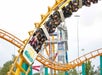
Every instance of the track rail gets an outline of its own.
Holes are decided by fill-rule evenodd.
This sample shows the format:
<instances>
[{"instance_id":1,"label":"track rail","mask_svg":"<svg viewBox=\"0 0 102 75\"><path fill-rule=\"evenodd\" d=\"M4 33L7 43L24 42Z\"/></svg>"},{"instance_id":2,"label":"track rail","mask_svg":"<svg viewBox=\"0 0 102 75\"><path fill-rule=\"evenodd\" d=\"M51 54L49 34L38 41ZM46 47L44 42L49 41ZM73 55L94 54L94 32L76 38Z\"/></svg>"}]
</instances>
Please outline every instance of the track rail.
<instances>
[{"instance_id":1,"label":"track rail","mask_svg":"<svg viewBox=\"0 0 102 75\"><path fill-rule=\"evenodd\" d=\"M0 30L0 38L1 38L13 44L19 48L20 48L24 45L23 41L11 34L1 29Z\"/></svg>"},{"instance_id":2,"label":"track rail","mask_svg":"<svg viewBox=\"0 0 102 75\"><path fill-rule=\"evenodd\" d=\"M96 56L101 56L102 54L102 48L98 49L83 55L83 56L80 57L75 59L76 60L71 61L67 64L63 64L56 62L54 62L46 58L39 53L36 59L44 65L48 67L56 70L60 70L64 71L69 70L78 66L79 66L84 62L93 58L98 57ZM11 43L19 48L23 47L21 46L24 45L24 42L19 39L13 35L5 31L0 29L0 38L1 38ZM10 38L5 38L8 37Z\"/></svg>"}]
</instances>

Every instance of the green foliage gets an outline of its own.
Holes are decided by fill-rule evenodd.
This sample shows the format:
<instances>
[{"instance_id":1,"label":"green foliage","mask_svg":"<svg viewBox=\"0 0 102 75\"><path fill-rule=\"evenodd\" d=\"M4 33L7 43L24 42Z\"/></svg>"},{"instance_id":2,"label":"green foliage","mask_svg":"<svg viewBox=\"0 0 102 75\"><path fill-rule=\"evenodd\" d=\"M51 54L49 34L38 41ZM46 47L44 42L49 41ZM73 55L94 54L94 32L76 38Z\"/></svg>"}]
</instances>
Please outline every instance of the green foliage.
<instances>
[{"instance_id":1,"label":"green foliage","mask_svg":"<svg viewBox=\"0 0 102 75\"><path fill-rule=\"evenodd\" d=\"M78 75L78 73L76 69L72 69L67 73L70 75Z\"/></svg>"},{"instance_id":2,"label":"green foliage","mask_svg":"<svg viewBox=\"0 0 102 75\"><path fill-rule=\"evenodd\" d=\"M36 73L33 75L40 75L40 73Z\"/></svg>"},{"instance_id":3,"label":"green foliage","mask_svg":"<svg viewBox=\"0 0 102 75\"><path fill-rule=\"evenodd\" d=\"M87 61L85 64L86 68L85 66L86 74L87 75L94 75L94 66L91 65L91 61Z\"/></svg>"},{"instance_id":4,"label":"green foliage","mask_svg":"<svg viewBox=\"0 0 102 75\"><path fill-rule=\"evenodd\" d=\"M7 61L3 66L0 71L0 75L6 75L10 68L12 63L12 61Z\"/></svg>"},{"instance_id":5,"label":"green foliage","mask_svg":"<svg viewBox=\"0 0 102 75\"><path fill-rule=\"evenodd\" d=\"M58 74L59 75L65 75L63 71L59 71Z\"/></svg>"},{"instance_id":6,"label":"green foliage","mask_svg":"<svg viewBox=\"0 0 102 75\"><path fill-rule=\"evenodd\" d=\"M89 74L91 66L91 62L89 61L88 60L85 64L86 68L85 66L86 74L87 75L91 74L90 73Z\"/></svg>"}]
</instances>

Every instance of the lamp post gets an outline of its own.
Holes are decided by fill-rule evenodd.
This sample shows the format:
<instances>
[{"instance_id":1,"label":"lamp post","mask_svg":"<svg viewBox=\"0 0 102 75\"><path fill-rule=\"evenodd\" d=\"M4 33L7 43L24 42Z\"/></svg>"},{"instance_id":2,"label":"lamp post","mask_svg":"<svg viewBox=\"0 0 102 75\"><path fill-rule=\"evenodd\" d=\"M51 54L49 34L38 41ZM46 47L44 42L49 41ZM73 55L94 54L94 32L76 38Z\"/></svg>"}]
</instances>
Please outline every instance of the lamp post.
<instances>
[{"instance_id":1,"label":"lamp post","mask_svg":"<svg viewBox=\"0 0 102 75\"><path fill-rule=\"evenodd\" d=\"M79 19L80 15L75 15L73 16L77 18L77 42L78 54L78 58L79 56Z\"/></svg>"},{"instance_id":2,"label":"lamp post","mask_svg":"<svg viewBox=\"0 0 102 75\"><path fill-rule=\"evenodd\" d=\"M73 16L77 18L77 44L78 54L78 58L79 56L79 19L80 15L75 15ZM79 72L79 66L78 68L78 74Z\"/></svg>"}]
</instances>

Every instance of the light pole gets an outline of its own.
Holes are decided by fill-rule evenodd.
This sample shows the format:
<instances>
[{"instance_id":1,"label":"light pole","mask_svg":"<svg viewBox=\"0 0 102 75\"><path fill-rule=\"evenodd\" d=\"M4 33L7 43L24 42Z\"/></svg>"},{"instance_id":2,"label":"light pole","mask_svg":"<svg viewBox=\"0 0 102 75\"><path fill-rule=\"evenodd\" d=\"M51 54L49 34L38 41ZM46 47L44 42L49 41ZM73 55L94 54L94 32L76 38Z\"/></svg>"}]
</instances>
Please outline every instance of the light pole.
<instances>
[{"instance_id":1,"label":"light pole","mask_svg":"<svg viewBox=\"0 0 102 75\"><path fill-rule=\"evenodd\" d=\"M78 54L78 58L79 56L79 19L80 15L75 15L73 16L77 18L77 44Z\"/></svg>"},{"instance_id":2,"label":"light pole","mask_svg":"<svg viewBox=\"0 0 102 75\"><path fill-rule=\"evenodd\" d=\"M78 55L78 59L79 57L79 19L80 15L75 15L73 16L77 18L77 43ZM78 68L78 74L79 72L79 66Z\"/></svg>"}]
</instances>

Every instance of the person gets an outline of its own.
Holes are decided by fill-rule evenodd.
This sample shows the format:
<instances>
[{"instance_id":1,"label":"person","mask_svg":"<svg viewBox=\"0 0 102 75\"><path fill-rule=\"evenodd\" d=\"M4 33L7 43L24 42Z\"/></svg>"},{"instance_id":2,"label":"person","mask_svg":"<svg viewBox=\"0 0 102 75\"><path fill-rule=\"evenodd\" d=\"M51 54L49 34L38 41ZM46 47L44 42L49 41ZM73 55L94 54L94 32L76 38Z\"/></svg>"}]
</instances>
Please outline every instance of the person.
<instances>
[{"instance_id":1,"label":"person","mask_svg":"<svg viewBox=\"0 0 102 75\"><path fill-rule=\"evenodd\" d=\"M46 27L49 34L54 32L55 31L55 27L53 21L53 19L49 19L45 24L45 28Z\"/></svg>"},{"instance_id":2,"label":"person","mask_svg":"<svg viewBox=\"0 0 102 75\"><path fill-rule=\"evenodd\" d=\"M68 6L64 7L63 6L62 10L65 18L69 17L73 14L72 13L69 8Z\"/></svg>"},{"instance_id":3,"label":"person","mask_svg":"<svg viewBox=\"0 0 102 75\"><path fill-rule=\"evenodd\" d=\"M40 41L39 40L39 42L35 49L37 53L41 50L42 43L41 45Z\"/></svg>"},{"instance_id":4,"label":"person","mask_svg":"<svg viewBox=\"0 0 102 75\"><path fill-rule=\"evenodd\" d=\"M37 42L38 40L36 39L38 38L33 36L31 40L29 42L31 46L35 49L35 47L37 46Z\"/></svg>"},{"instance_id":5,"label":"person","mask_svg":"<svg viewBox=\"0 0 102 75\"><path fill-rule=\"evenodd\" d=\"M61 22L61 18L56 15L55 15L52 23L57 27Z\"/></svg>"},{"instance_id":6,"label":"person","mask_svg":"<svg viewBox=\"0 0 102 75\"><path fill-rule=\"evenodd\" d=\"M49 32L51 35L54 31L55 33L56 27L51 27L51 30L50 28Z\"/></svg>"},{"instance_id":7,"label":"person","mask_svg":"<svg viewBox=\"0 0 102 75\"><path fill-rule=\"evenodd\" d=\"M43 36L41 39L42 45L44 42L47 38Z\"/></svg>"},{"instance_id":8,"label":"person","mask_svg":"<svg viewBox=\"0 0 102 75\"><path fill-rule=\"evenodd\" d=\"M37 38L40 42L41 38L41 34L40 33L37 37Z\"/></svg>"},{"instance_id":9,"label":"person","mask_svg":"<svg viewBox=\"0 0 102 75\"><path fill-rule=\"evenodd\" d=\"M59 11L55 11L53 14L53 16L57 15L55 16L60 17L60 15Z\"/></svg>"},{"instance_id":10,"label":"person","mask_svg":"<svg viewBox=\"0 0 102 75\"><path fill-rule=\"evenodd\" d=\"M74 12L74 11L73 7L74 9L73 1L71 1L68 3L70 4L65 7L69 8L70 11Z\"/></svg>"},{"instance_id":11,"label":"person","mask_svg":"<svg viewBox=\"0 0 102 75\"><path fill-rule=\"evenodd\" d=\"M98 3L98 0L91 0L91 1L93 4Z\"/></svg>"},{"instance_id":12,"label":"person","mask_svg":"<svg viewBox=\"0 0 102 75\"><path fill-rule=\"evenodd\" d=\"M90 7L91 3L91 0L83 0L83 5Z\"/></svg>"},{"instance_id":13,"label":"person","mask_svg":"<svg viewBox=\"0 0 102 75\"><path fill-rule=\"evenodd\" d=\"M56 28L61 22L61 19L59 11L55 11L52 16L52 21L53 19L52 24L53 26L54 24Z\"/></svg>"},{"instance_id":14,"label":"person","mask_svg":"<svg viewBox=\"0 0 102 75\"><path fill-rule=\"evenodd\" d=\"M78 11L78 2L74 1L73 2L73 7L72 5L73 11L74 12Z\"/></svg>"}]
</instances>

